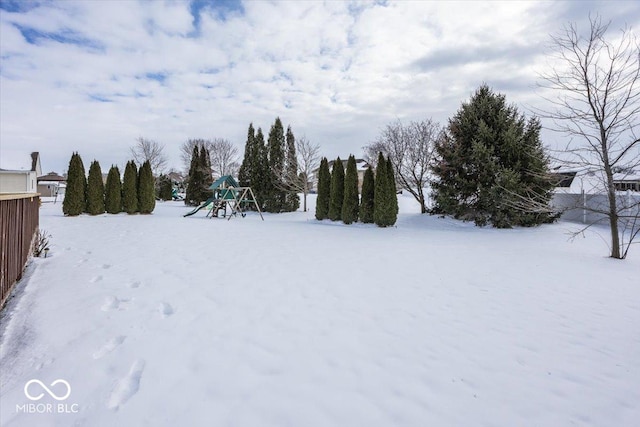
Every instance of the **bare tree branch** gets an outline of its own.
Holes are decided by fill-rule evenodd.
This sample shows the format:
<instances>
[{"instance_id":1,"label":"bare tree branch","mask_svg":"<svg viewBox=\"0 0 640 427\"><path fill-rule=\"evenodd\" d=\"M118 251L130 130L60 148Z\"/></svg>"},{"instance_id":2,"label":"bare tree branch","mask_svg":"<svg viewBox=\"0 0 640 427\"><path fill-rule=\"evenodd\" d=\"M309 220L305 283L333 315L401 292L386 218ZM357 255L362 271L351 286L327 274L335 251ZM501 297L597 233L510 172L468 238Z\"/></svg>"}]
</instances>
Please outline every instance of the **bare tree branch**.
<instances>
[{"instance_id":1,"label":"bare tree branch","mask_svg":"<svg viewBox=\"0 0 640 427\"><path fill-rule=\"evenodd\" d=\"M238 170L240 166L239 162L238 149L228 140L221 138L216 138L211 141L210 148L208 148L210 154L211 166L213 171L214 179L225 175L237 176Z\"/></svg>"},{"instance_id":2,"label":"bare tree branch","mask_svg":"<svg viewBox=\"0 0 640 427\"><path fill-rule=\"evenodd\" d=\"M313 172L318 168L320 161L320 146L313 143L304 136L295 140L298 174L294 176L288 174L286 166L284 171L276 171L275 175L281 177L281 181L274 183L277 189L287 191L293 191L303 194L303 211L307 212L307 196L310 192L313 186Z\"/></svg>"},{"instance_id":3,"label":"bare tree branch","mask_svg":"<svg viewBox=\"0 0 640 427\"><path fill-rule=\"evenodd\" d=\"M130 148L131 155L132 155L135 162L140 166L146 161L149 161L154 176L156 177L165 170L167 162L167 158L164 152L164 145L152 140L146 139L142 137L138 137L134 146Z\"/></svg>"},{"instance_id":4,"label":"bare tree branch","mask_svg":"<svg viewBox=\"0 0 640 427\"><path fill-rule=\"evenodd\" d=\"M429 170L436 140L441 136L442 131L441 127L430 119L411 122L407 125L403 125L400 120L387 125L375 142L363 148L365 153L365 159L369 162L376 158L378 153L381 152L390 158L393 165L397 183L415 197L420 205L422 214L427 212L425 189L429 182Z\"/></svg>"},{"instance_id":5,"label":"bare tree branch","mask_svg":"<svg viewBox=\"0 0 640 427\"><path fill-rule=\"evenodd\" d=\"M605 38L609 24L604 24L599 17L591 18L588 37L583 37L575 24L568 25L560 35L552 37L557 66L541 76L540 87L551 90L554 96L544 97L553 107L540 115L551 120L555 130L569 136L570 142L558 158L561 163L595 173L600 179L600 185L607 196L608 206L596 210L608 217L611 234L611 257L621 259L626 257L630 246L639 235L640 222L638 210L620 203L620 199L616 194L614 174L621 172L629 173L640 164L640 141L638 137L640 126L640 46L637 36L629 29L625 29L615 41Z\"/></svg>"}]
</instances>

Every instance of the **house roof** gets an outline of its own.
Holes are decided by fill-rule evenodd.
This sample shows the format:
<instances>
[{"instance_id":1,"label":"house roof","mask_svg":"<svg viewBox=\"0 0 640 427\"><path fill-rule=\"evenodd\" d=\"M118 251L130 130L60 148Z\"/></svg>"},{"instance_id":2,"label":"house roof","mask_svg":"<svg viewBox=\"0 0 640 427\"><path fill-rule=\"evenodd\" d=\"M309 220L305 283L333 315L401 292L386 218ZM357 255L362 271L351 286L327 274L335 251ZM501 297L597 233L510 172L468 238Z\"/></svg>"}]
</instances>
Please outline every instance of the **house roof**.
<instances>
[{"instance_id":1,"label":"house roof","mask_svg":"<svg viewBox=\"0 0 640 427\"><path fill-rule=\"evenodd\" d=\"M603 176L603 172L594 170L590 171L579 171L567 169L563 170L558 169L552 173L559 178L555 191L561 193L579 194L583 191L587 194L601 194L606 192L606 178ZM613 177L615 182L636 182L640 181L640 173L633 171L625 173L615 173ZM564 185L557 185L561 183Z\"/></svg>"},{"instance_id":2,"label":"house roof","mask_svg":"<svg viewBox=\"0 0 640 427\"><path fill-rule=\"evenodd\" d=\"M63 177L54 172L50 172L47 174L36 178L38 182L49 181L54 182L65 181L67 180Z\"/></svg>"},{"instance_id":3,"label":"house roof","mask_svg":"<svg viewBox=\"0 0 640 427\"><path fill-rule=\"evenodd\" d=\"M239 187L239 184L235 181L233 177L229 175L225 175L217 179L209 188L209 189L214 190L223 187Z\"/></svg>"},{"instance_id":4,"label":"house roof","mask_svg":"<svg viewBox=\"0 0 640 427\"><path fill-rule=\"evenodd\" d=\"M166 175L172 180L178 182L183 182L184 180L184 176L178 172L173 171L171 172L170 172Z\"/></svg>"}]
</instances>

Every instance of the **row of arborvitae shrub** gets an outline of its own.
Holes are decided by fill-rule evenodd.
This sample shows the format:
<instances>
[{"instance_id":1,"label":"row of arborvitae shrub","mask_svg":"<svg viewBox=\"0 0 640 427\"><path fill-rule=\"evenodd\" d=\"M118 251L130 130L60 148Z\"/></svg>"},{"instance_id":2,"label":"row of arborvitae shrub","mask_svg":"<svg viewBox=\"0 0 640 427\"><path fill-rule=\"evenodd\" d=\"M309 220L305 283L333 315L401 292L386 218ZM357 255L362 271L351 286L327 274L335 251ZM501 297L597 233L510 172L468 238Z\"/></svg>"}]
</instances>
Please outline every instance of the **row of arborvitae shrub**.
<instances>
[{"instance_id":1,"label":"row of arborvitae shrub","mask_svg":"<svg viewBox=\"0 0 640 427\"><path fill-rule=\"evenodd\" d=\"M370 166L364 173L361 198L358 193L358 176L355 158L352 154L347 161L346 174L340 157L335 160L331 172L326 158L322 159L318 173L318 192L315 217L319 220L328 219L334 221L342 220L346 224L350 224L359 220L364 223L374 223L381 227L393 226L397 220L398 208L395 180L393 169L390 159L385 159L383 155L379 153L375 176Z\"/></svg>"},{"instance_id":2,"label":"row of arborvitae shrub","mask_svg":"<svg viewBox=\"0 0 640 427\"><path fill-rule=\"evenodd\" d=\"M154 179L149 162L145 161L138 172L135 162L129 161L126 166L123 180L121 183L119 170L117 166L112 166L107 176L106 187L103 183L102 174L99 162L94 160L91 164L87 179L82 159L77 152L72 155L69 165L66 190L63 205L63 213L68 216L75 216L85 213L92 215L97 215L105 212L113 214L124 212L131 214L138 213L148 214L152 213L155 207L155 188Z\"/></svg>"}]
</instances>

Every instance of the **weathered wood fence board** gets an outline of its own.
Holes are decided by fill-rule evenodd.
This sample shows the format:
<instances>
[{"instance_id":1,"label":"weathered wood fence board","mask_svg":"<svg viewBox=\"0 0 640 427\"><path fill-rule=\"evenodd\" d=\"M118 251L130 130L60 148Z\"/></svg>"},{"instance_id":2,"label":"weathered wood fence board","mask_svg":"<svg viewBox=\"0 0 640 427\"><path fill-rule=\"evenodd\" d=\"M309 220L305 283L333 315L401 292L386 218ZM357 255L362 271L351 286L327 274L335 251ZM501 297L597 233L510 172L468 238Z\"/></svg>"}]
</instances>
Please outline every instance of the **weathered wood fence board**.
<instances>
[{"instance_id":1,"label":"weathered wood fence board","mask_svg":"<svg viewBox=\"0 0 640 427\"><path fill-rule=\"evenodd\" d=\"M21 279L26 263L29 259L33 237L39 225L39 208L40 202L38 194L1 194L0 199L0 307L3 306L15 282Z\"/></svg>"}]
</instances>

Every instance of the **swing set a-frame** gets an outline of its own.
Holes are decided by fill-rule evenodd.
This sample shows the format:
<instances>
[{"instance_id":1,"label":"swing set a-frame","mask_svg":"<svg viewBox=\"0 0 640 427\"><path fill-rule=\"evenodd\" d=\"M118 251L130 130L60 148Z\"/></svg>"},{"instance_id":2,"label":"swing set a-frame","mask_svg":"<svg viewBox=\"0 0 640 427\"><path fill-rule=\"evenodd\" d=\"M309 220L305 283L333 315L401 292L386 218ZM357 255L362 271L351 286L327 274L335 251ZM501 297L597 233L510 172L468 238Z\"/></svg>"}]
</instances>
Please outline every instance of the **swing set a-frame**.
<instances>
[{"instance_id":1,"label":"swing set a-frame","mask_svg":"<svg viewBox=\"0 0 640 427\"><path fill-rule=\"evenodd\" d=\"M254 206L262 219L264 221L260 208L256 200L255 195L250 187L242 187L228 174L217 179L209 188L214 194L202 204L183 216L186 217L193 215L202 209L212 206L206 216L211 218L216 217L226 217L228 220L239 214L244 218L246 215L246 211L250 206Z\"/></svg>"}]
</instances>

